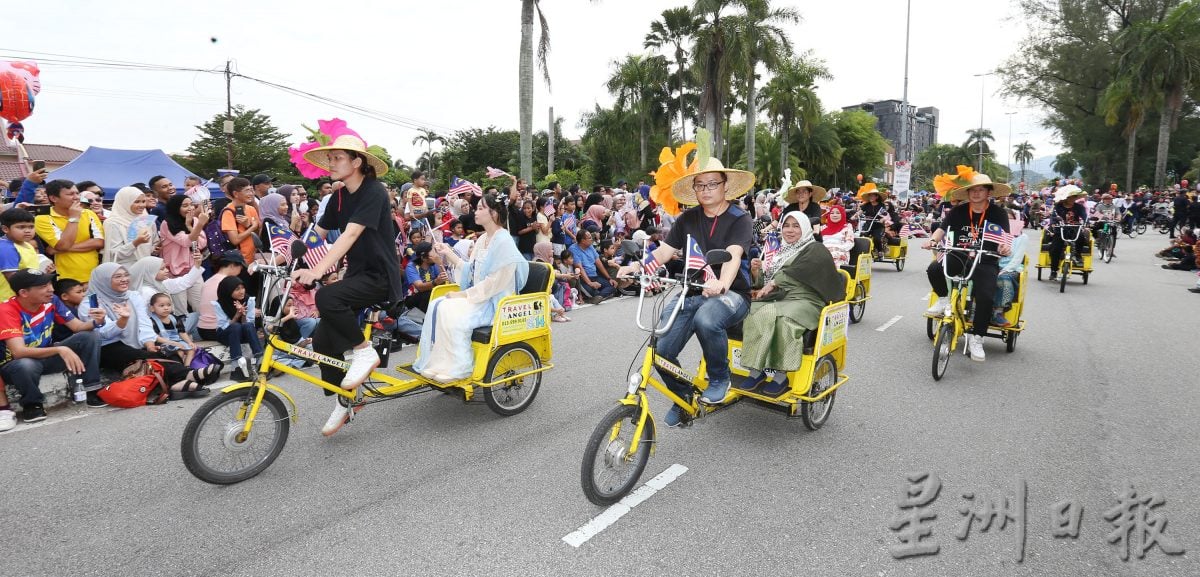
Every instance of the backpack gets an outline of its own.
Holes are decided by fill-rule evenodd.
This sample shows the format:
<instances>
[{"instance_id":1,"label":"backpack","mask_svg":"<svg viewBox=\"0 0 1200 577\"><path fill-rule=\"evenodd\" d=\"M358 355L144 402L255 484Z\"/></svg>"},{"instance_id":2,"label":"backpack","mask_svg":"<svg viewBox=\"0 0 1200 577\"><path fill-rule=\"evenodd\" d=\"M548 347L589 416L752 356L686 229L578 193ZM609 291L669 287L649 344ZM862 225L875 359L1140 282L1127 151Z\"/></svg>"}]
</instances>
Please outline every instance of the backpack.
<instances>
[{"instance_id":1,"label":"backpack","mask_svg":"<svg viewBox=\"0 0 1200 577\"><path fill-rule=\"evenodd\" d=\"M133 408L145 405L153 405L166 403L170 396L169 389L163 380L164 369L157 361L137 360L123 371L124 379L110 384L99 391L98 396L112 407Z\"/></svg>"},{"instance_id":2,"label":"backpack","mask_svg":"<svg viewBox=\"0 0 1200 577\"><path fill-rule=\"evenodd\" d=\"M214 260L225 252L235 248L228 242L228 238L225 233L221 230L221 218L225 212L232 210L230 207L225 207L217 218L211 220L205 224L203 230L210 256Z\"/></svg>"}]
</instances>

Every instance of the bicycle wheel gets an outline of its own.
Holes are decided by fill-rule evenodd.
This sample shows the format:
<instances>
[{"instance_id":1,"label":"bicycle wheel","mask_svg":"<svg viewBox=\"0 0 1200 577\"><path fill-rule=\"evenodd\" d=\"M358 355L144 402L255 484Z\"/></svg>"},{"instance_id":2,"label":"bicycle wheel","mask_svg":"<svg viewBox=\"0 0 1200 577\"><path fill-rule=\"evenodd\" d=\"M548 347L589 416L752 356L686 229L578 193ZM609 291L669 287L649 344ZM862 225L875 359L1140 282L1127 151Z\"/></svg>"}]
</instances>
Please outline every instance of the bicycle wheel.
<instances>
[{"instance_id":1,"label":"bicycle wheel","mask_svg":"<svg viewBox=\"0 0 1200 577\"><path fill-rule=\"evenodd\" d=\"M256 393L256 388L251 387L217 395L205 402L189 420L182 435L181 452L184 464L191 473L202 481L215 484L232 484L251 478L266 469L278 456L286 443L290 425L288 412L282 400L270 391L266 391L249 433L243 433L244 424Z\"/></svg>"},{"instance_id":2,"label":"bicycle wheel","mask_svg":"<svg viewBox=\"0 0 1200 577\"><path fill-rule=\"evenodd\" d=\"M621 404L609 411L593 431L586 446L581 469L581 482L583 491L588 500L596 505L607 506L621 499L634 488L647 464L655 435L653 419L649 419L635 445L633 436L640 414L640 407ZM631 454L630 446L637 446Z\"/></svg>"},{"instance_id":3,"label":"bicycle wheel","mask_svg":"<svg viewBox=\"0 0 1200 577\"><path fill-rule=\"evenodd\" d=\"M903 271L905 266L905 262L906 258L904 257L896 259L895 264L896 270L899 272Z\"/></svg>"},{"instance_id":4,"label":"bicycle wheel","mask_svg":"<svg viewBox=\"0 0 1200 577\"><path fill-rule=\"evenodd\" d=\"M819 429L827 420L834 404L836 392L832 392L818 402L807 402L801 401L800 415L805 427L812 431ZM830 356L826 355L819 360L814 368L812 384L808 396L816 396L833 386L837 381L837 371L836 364Z\"/></svg>"},{"instance_id":5,"label":"bicycle wheel","mask_svg":"<svg viewBox=\"0 0 1200 577\"><path fill-rule=\"evenodd\" d=\"M1103 239L1103 245L1101 254L1102 258L1105 263L1110 263L1113 257L1113 250L1114 238L1110 235L1106 235Z\"/></svg>"},{"instance_id":6,"label":"bicycle wheel","mask_svg":"<svg viewBox=\"0 0 1200 577\"><path fill-rule=\"evenodd\" d=\"M855 324L861 321L865 313L865 308L866 304L865 300L866 294L864 285L860 282L855 285L853 296L853 301L858 301L850 303L850 321Z\"/></svg>"},{"instance_id":7,"label":"bicycle wheel","mask_svg":"<svg viewBox=\"0 0 1200 577\"><path fill-rule=\"evenodd\" d=\"M1070 255L1064 255L1063 261L1060 265L1060 293L1064 293L1067 284L1067 280L1071 273Z\"/></svg>"},{"instance_id":8,"label":"bicycle wheel","mask_svg":"<svg viewBox=\"0 0 1200 577\"><path fill-rule=\"evenodd\" d=\"M935 337L935 328L937 325L935 319L931 318L927 318L927 337L932 341Z\"/></svg>"},{"instance_id":9,"label":"bicycle wheel","mask_svg":"<svg viewBox=\"0 0 1200 577\"><path fill-rule=\"evenodd\" d=\"M953 323L946 322L942 324L934 341L934 350L932 368L933 379L938 382L944 375L947 368L951 355L951 345L954 339L954 330Z\"/></svg>"},{"instance_id":10,"label":"bicycle wheel","mask_svg":"<svg viewBox=\"0 0 1200 577\"><path fill-rule=\"evenodd\" d=\"M1004 341L1006 346L1006 352L1011 353L1015 350L1016 342L1019 332L1014 330L1006 331L1006 333Z\"/></svg>"},{"instance_id":11,"label":"bicycle wheel","mask_svg":"<svg viewBox=\"0 0 1200 577\"><path fill-rule=\"evenodd\" d=\"M1155 229L1161 234L1168 234L1171 229L1171 221L1165 218L1155 219L1154 225Z\"/></svg>"},{"instance_id":12,"label":"bicycle wheel","mask_svg":"<svg viewBox=\"0 0 1200 577\"><path fill-rule=\"evenodd\" d=\"M1137 235L1142 235L1146 234L1148 226L1145 222L1139 222L1133 226Z\"/></svg>"},{"instance_id":13,"label":"bicycle wheel","mask_svg":"<svg viewBox=\"0 0 1200 577\"><path fill-rule=\"evenodd\" d=\"M499 415L510 416L522 412L532 403L540 388L542 372L531 375L499 385L484 388L484 399L489 408ZM518 374L541 368L540 358L531 346L523 342L519 342L503 346L492 355L485 377L485 382L491 382L509 375Z\"/></svg>"}]
</instances>

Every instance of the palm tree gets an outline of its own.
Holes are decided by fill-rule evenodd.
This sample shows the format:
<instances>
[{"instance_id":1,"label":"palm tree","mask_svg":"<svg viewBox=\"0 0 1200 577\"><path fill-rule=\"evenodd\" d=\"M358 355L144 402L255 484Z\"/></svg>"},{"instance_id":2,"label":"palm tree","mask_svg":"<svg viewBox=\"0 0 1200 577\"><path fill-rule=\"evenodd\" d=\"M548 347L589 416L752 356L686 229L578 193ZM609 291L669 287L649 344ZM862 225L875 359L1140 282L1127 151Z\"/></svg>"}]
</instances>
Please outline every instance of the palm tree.
<instances>
[{"instance_id":1,"label":"palm tree","mask_svg":"<svg viewBox=\"0 0 1200 577\"><path fill-rule=\"evenodd\" d=\"M991 155L991 151L988 141L994 141L995 139L990 129L983 128L981 129L969 129L966 131L968 135L967 141L963 144L963 148L969 150L976 150L977 162L977 170L982 171L983 157Z\"/></svg>"},{"instance_id":2,"label":"palm tree","mask_svg":"<svg viewBox=\"0 0 1200 577\"><path fill-rule=\"evenodd\" d=\"M808 135L812 129L821 119L821 104L813 85L816 79L831 79L832 76L821 60L811 59L811 52L800 56L785 60L780 66L776 75L764 86L762 108L766 112L780 132L781 156L780 165L786 167L788 163L785 155L790 154L791 130L797 126L802 134ZM748 147L752 140L747 138ZM747 114L748 119L753 115Z\"/></svg>"},{"instance_id":3,"label":"palm tree","mask_svg":"<svg viewBox=\"0 0 1200 577\"><path fill-rule=\"evenodd\" d=\"M694 15L687 6L665 10L662 14L662 19L651 23L650 30L644 41L644 47L662 50L665 46L672 46L674 50L673 54L676 67L676 78L678 90L678 108L681 140L687 140L685 124L684 84L687 71L686 63L688 54L684 46L692 37L703 21ZM674 134L669 128L668 133Z\"/></svg>"},{"instance_id":4,"label":"palm tree","mask_svg":"<svg viewBox=\"0 0 1200 577\"><path fill-rule=\"evenodd\" d=\"M1065 152L1057 155L1054 162L1051 167L1054 172L1064 178L1069 178L1074 174L1078 167L1076 160L1072 157L1070 153ZM1130 190L1129 186L1125 190Z\"/></svg>"},{"instance_id":5,"label":"palm tree","mask_svg":"<svg viewBox=\"0 0 1200 577\"><path fill-rule=\"evenodd\" d=\"M1200 27L1200 2L1189 0L1177 6L1162 20L1157 22L1141 21L1123 30L1116 38L1117 45L1126 47L1118 62L1118 78L1128 77L1137 86L1144 86L1153 90L1162 98L1154 181L1156 188L1164 184L1171 132L1175 129L1188 92L1193 88L1195 79L1200 77L1200 42L1193 32Z\"/></svg>"},{"instance_id":6,"label":"palm tree","mask_svg":"<svg viewBox=\"0 0 1200 577\"><path fill-rule=\"evenodd\" d=\"M648 139L647 124L653 108L660 107L662 103L659 98L670 93L667 86L669 75L666 57L658 55L628 55L623 62L614 61L615 71L606 84L608 91L617 97L617 107L633 109L639 121L640 162L639 167L644 172L647 168L647 149Z\"/></svg>"},{"instance_id":7,"label":"palm tree","mask_svg":"<svg viewBox=\"0 0 1200 577\"><path fill-rule=\"evenodd\" d=\"M746 13L733 18L734 38L730 52L742 69L746 85L745 111L746 115L746 153L747 170L754 172L756 124L758 108L757 101L757 67L761 62L769 72L778 72L781 67L792 56L792 45L782 25L800 23L800 13L793 8L772 8L769 0L745 1Z\"/></svg>"},{"instance_id":8,"label":"palm tree","mask_svg":"<svg viewBox=\"0 0 1200 577\"><path fill-rule=\"evenodd\" d=\"M727 52L727 46L731 43L734 30L726 11L735 6L742 6L747 0L694 0L693 13L703 21L694 35L693 54L702 55L696 63L701 80L701 113L705 127L712 135L714 147L713 154L719 157L723 149L723 134L722 117L725 110L725 102L730 89L731 71L731 60Z\"/></svg>"},{"instance_id":9,"label":"palm tree","mask_svg":"<svg viewBox=\"0 0 1200 577\"><path fill-rule=\"evenodd\" d=\"M1025 182L1025 168L1027 164L1033 160L1033 153L1036 148L1027 141L1017 144L1014 148L1014 158L1019 164L1021 171L1021 182Z\"/></svg>"},{"instance_id":10,"label":"palm tree","mask_svg":"<svg viewBox=\"0 0 1200 577\"><path fill-rule=\"evenodd\" d=\"M435 143L445 144L445 139L434 131L427 128L418 129L418 136L411 141L414 146L423 143L427 146L426 156L432 159L432 145ZM430 180L433 178L433 169L431 164L429 169L431 173Z\"/></svg>"},{"instance_id":11,"label":"palm tree","mask_svg":"<svg viewBox=\"0 0 1200 577\"><path fill-rule=\"evenodd\" d=\"M1136 153L1137 135L1145 119L1146 113L1154 106L1158 95L1146 85L1129 76L1125 75L1120 77L1108 86L1101 96L1099 112L1103 114L1107 125L1112 126L1118 122L1122 110L1127 110L1127 115L1122 133L1127 141L1125 190L1132 190Z\"/></svg>"}]
</instances>

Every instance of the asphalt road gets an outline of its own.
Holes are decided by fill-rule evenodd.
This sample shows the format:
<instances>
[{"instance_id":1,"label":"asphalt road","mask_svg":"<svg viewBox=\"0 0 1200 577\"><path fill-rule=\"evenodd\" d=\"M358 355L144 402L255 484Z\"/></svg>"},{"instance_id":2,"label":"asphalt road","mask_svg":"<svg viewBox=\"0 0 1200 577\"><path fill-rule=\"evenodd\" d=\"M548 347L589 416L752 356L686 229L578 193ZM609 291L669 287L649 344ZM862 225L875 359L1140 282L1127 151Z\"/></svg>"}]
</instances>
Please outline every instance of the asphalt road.
<instances>
[{"instance_id":1,"label":"asphalt road","mask_svg":"<svg viewBox=\"0 0 1200 577\"><path fill-rule=\"evenodd\" d=\"M562 539L605 510L588 503L579 487L582 446L598 420L623 393L626 369L644 338L632 324L637 300L627 299L574 311L572 324L555 324L555 369L547 374L537 401L523 414L501 419L485 407L434 394L371 406L332 439L318 434L331 403L314 388L283 379L300 404L301 418L278 461L256 478L225 488L202 483L186 472L179 454L180 433L199 400L133 410L58 409L44 426L22 426L0 437L6 552L0 575L613 575L617 574L946 575L1197 575L1200 571L1200 489L1197 474L1196 306L1200 297L1184 290L1196 277L1160 268L1152 253L1167 241L1154 232L1137 240L1122 239L1114 263L1100 264L1086 287L1074 279L1066 291L1030 279L1025 332L1010 355L999 341L988 341L985 364L955 357L941 383L930 378L931 350L924 324L927 253L916 248L904 273L879 263L865 319L850 329L849 383L840 390L830 420L820 432L744 403L682 430L662 430L643 482L679 463L686 472L576 549ZM1163 533L1188 552L1169 556L1158 546L1125 562L1106 537L1116 528L1102 517L1128 483L1166 499L1153 513L1169 520ZM890 528L910 473L923 471L941 479L929 541L941 546L938 555L896 560L888 550L901 542ZM965 541L955 538L965 494L1014 498L1021 479L1028 485L1025 555L1018 564L1015 523L981 533L976 523ZM1052 537L1050 507L1065 500L1083 505L1082 526L1076 539ZM685 363L699 359L694 342L685 353Z\"/></svg>"}]
</instances>

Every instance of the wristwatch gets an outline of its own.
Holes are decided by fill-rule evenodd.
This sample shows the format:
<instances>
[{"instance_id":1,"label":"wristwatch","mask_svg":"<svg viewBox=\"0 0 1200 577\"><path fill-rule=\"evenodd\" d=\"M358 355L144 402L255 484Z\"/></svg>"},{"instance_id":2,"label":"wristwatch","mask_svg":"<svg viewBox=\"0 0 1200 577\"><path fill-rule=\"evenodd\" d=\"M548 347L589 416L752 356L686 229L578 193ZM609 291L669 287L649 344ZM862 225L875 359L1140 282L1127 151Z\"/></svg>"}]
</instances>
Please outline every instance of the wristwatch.
<instances>
[{"instance_id":1,"label":"wristwatch","mask_svg":"<svg viewBox=\"0 0 1200 577\"><path fill-rule=\"evenodd\" d=\"M81 219L77 217L70 217L72 218L68 218L67 222L70 223L78 223Z\"/></svg>"}]
</instances>

